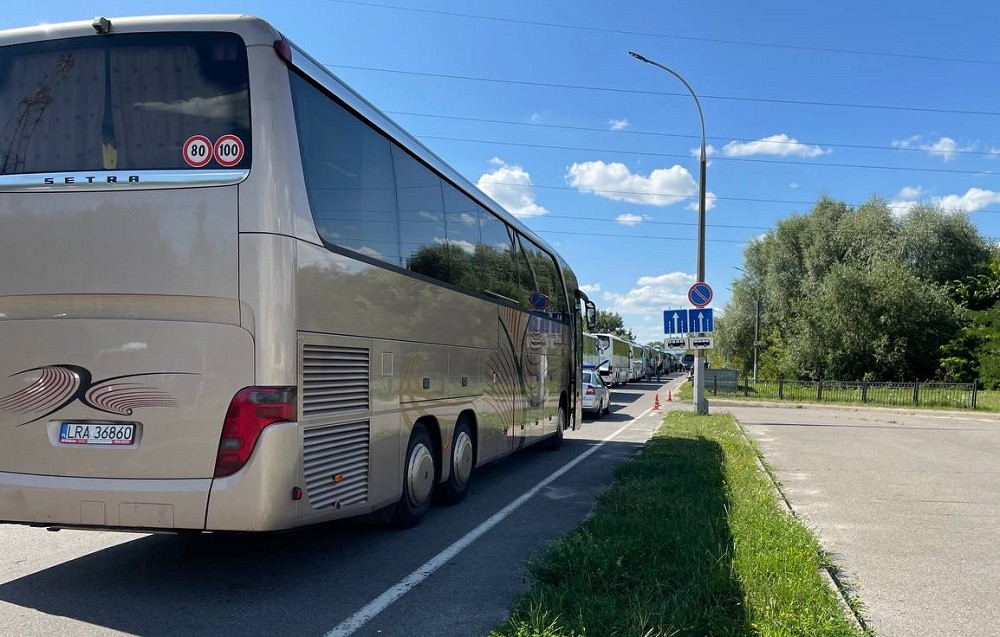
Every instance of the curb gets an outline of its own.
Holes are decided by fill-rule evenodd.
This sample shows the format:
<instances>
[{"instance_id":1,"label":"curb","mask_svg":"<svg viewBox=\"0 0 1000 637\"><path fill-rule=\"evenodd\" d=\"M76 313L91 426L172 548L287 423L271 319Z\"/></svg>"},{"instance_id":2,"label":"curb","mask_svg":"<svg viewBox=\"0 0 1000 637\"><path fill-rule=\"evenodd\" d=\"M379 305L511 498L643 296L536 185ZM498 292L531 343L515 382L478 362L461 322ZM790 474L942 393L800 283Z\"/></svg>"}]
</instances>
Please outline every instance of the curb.
<instances>
[{"instance_id":1,"label":"curb","mask_svg":"<svg viewBox=\"0 0 1000 637\"><path fill-rule=\"evenodd\" d=\"M859 612L852 608L849 602L849 594L846 587L833 569L828 566L824 566L819 569L821 575L828 587L835 595L842 610L847 618L861 631L867 635L875 635L873 629ZM783 504L787 512L794 518L805 525L805 522L796 512L782 489L775 475L764 462L758 447L750 437L742 423L734 416L745 439L754 451L755 459L758 468L768 476L778 500Z\"/></svg>"}]
</instances>

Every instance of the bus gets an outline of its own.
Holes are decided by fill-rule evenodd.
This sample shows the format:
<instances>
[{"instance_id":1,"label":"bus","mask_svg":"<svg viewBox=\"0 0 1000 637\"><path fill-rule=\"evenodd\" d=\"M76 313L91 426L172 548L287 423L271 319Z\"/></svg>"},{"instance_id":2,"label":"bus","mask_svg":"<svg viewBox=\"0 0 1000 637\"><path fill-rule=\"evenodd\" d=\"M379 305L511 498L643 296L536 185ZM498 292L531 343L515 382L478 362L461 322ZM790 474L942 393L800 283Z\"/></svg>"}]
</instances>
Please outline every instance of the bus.
<instances>
[{"instance_id":1,"label":"bus","mask_svg":"<svg viewBox=\"0 0 1000 637\"><path fill-rule=\"evenodd\" d=\"M367 514L406 527L419 523L434 500L455 504L465 497L474 469L538 442L554 448L581 418L581 335L596 313L567 264L550 246L268 23L242 15L97 19L0 32L0 243L0 521L33 525L149 531L272 531Z\"/></svg>"},{"instance_id":2,"label":"bus","mask_svg":"<svg viewBox=\"0 0 1000 637\"><path fill-rule=\"evenodd\" d=\"M582 363L586 366L592 366L596 368L600 366L600 358L598 352L598 338L594 334L584 333L582 344Z\"/></svg>"},{"instance_id":3,"label":"bus","mask_svg":"<svg viewBox=\"0 0 1000 637\"><path fill-rule=\"evenodd\" d=\"M599 371L609 386L621 385L625 384L630 380L631 370L631 344L618 336L606 333L604 334L595 334L598 341Z\"/></svg>"}]
</instances>

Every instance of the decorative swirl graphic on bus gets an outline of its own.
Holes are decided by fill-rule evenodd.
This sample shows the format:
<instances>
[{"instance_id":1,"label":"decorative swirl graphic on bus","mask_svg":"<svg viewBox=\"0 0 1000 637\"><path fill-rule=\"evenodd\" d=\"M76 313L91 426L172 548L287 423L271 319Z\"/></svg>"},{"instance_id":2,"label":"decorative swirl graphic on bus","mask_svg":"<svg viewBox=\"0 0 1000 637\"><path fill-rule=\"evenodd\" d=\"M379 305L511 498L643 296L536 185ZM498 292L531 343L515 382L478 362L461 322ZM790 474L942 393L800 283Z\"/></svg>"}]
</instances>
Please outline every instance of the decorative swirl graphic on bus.
<instances>
[{"instance_id":1,"label":"decorative swirl graphic on bus","mask_svg":"<svg viewBox=\"0 0 1000 637\"><path fill-rule=\"evenodd\" d=\"M43 413L18 425L22 426L43 419L76 401L96 410L113 415L126 416L131 415L134 409L149 407L177 407L176 399L165 391L135 382L125 382L125 380L146 376L177 375L197 375L189 372L154 372L116 376L94 381L92 373L84 367L66 364L59 364L28 369L12 374L10 378L34 372L40 372L39 377L28 386L0 398L0 411L22 414Z\"/></svg>"}]
</instances>

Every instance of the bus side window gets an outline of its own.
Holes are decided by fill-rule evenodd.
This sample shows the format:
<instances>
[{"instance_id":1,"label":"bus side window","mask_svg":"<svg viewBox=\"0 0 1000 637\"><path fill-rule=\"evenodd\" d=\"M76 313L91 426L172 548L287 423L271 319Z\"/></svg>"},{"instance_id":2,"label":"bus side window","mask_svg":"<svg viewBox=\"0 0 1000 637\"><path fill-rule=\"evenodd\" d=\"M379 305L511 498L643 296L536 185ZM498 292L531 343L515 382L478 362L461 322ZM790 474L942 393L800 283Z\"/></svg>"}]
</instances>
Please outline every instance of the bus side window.
<instances>
[{"instance_id":1,"label":"bus side window","mask_svg":"<svg viewBox=\"0 0 1000 637\"><path fill-rule=\"evenodd\" d=\"M290 80L308 199L317 230L325 242L347 248L394 265L400 265L399 246L399 232L390 142L335 101L292 71Z\"/></svg>"}]
</instances>

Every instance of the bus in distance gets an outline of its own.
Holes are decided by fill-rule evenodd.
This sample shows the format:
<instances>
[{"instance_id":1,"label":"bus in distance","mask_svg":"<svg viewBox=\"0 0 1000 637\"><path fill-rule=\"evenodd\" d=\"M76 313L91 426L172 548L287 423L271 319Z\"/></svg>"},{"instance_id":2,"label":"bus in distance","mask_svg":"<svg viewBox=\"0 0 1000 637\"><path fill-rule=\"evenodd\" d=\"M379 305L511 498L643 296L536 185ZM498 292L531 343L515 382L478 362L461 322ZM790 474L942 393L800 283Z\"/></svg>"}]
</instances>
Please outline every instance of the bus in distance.
<instances>
[{"instance_id":1,"label":"bus in distance","mask_svg":"<svg viewBox=\"0 0 1000 637\"><path fill-rule=\"evenodd\" d=\"M609 386L621 385L625 384L630 380L632 367L631 358L631 344L618 336L608 333L595 335L598 341L597 345L599 361L599 372Z\"/></svg>"},{"instance_id":2,"label":"bus in distance","mask_svg":"<svg viewBox=\"0 0 1000 637\"><path fill-rule=\"evenodd\" d=\"M0 32L0 212L4 245L0 256L0 441L0 522L59 527L172 531L271 531L373 513L404 527L419 523L434 500L455 504L465 497L474 469L538 442L555 448L581 417L582 334L596 313L567 264L549 245L269 24L246 16L176 16L99 19Z\"/></svg>"}]
</instances>

